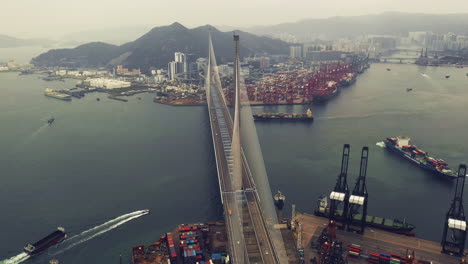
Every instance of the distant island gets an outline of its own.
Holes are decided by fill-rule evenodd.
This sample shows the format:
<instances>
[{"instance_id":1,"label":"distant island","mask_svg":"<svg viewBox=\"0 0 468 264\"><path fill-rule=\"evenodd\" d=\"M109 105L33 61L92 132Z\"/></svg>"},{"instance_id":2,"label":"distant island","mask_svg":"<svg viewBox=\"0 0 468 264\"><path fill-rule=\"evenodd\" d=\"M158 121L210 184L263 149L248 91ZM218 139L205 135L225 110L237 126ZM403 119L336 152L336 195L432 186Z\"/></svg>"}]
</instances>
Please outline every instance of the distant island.
<instances>
[{"instance_id":1,"label":"distant island","mask_svg":"<svg viewBox=\"0 0 468 264\"><path fill-rule=\"evenodd\" d=\"M72 49L54 49L33 58L32 62L35 66L44 67L62 66L67 67L88 67L93 68L106 67L110 68L120 64L130 68L140 69L142 73L147 72L153 67L158 68L167 67L168 62L174 60L174 52L181 51L191 55L195 58L207 56L207 36L211 33L213 41L219 62L228 62L233 60L232 43L232 32L222 32L209 25L189 29L179 23L174 23L168 26L156 27L136 40L119 46L100 42L95 42L82 45ZM242 36L241 53L247 56L270 54L289 54L289 46L286 42L268 37L261 37L247 32L239 32Z\"/></svg>"}]
</instances>

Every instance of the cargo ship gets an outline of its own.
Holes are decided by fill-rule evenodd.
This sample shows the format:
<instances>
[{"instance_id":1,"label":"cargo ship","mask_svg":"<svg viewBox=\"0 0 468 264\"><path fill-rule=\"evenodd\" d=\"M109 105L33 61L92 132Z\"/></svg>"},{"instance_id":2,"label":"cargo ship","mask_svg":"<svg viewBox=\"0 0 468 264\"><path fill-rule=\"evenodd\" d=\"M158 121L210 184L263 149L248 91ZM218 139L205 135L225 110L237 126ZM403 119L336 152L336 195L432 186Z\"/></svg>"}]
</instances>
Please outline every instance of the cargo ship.
<instances>
[{"instance_id":1,"label":"cargo ship","mask_svg":"<svg viewBox=\"0 0 468 264\"><path fill-rule=\"evenodd\" d=\"M254 114L253 116L256 121L278 120L283 121L313 121L314 118L311 109L309 108L306 112L305 114L300 114L294 113L290 114L286 113L270 113Z\"/></svg>"},{"instance_id":2,"label":"cargo ship","mask_svg":"<svg viewBox=\"0 0 468 264\"><path fill-rule=\"evenodd\" d=\"M48 88L47 87L44 91L45 96L46 96L62 100L66 100L67 101L71 100L71 95L69 95L57 92L56 90Z\"/></svg>"},{"instance_id":3,"label":"cargo ship","mask_svg":"<svg viewBox=\"0 0 468 264\"><path fill-rule=\"evenodd\" d=\"M345 74L339 81L339 85L343 87L345 87L349 86L355 82L356 80L356 74L352 72Z\"/></svg>"},{"instance_id":4,"label":"cargo ship","mask_svg":"<svg viewBox=\"0 0 468 264\"><path fill-rule=\"evenodd\" d=\"M445 161L441 159L437 159L429 156L428 153L419 149L414 145L410 145L410 137L393 137L391 138L387 138L384 142L387 148L388 149L398 154L408 160L412 162L420 167L438 175L444 176L450 179L457 179L457 173L448 167L448 165Z\"/></svg>"},{"instance_id":5,"label":"cargo ship","mask_svg":"<svg viewBox=\"0 0 468 264\"><path fill-rule=\"evenodd\" d=\"M323 87L316 89L312 90L312 92L313 100L321 102L326 101L338 94L338 83L334 81L328 81Z\"/></svg>"},{"instance_id":6,"label":"cargo ship","mask_svg":"<svg viewBox=\"0 0 468 264\"><path fill-rule=\"evenodd\" d=\"M414 236L415 232L411 231L416 227L414 225L410 224L405 221L402 221L398 219L389 219L380 217L376 217L367 215L366 218L366 226L384 230L395 233L402 234L410 236ZM318 201L317 208L314 213L317 216L328 217L329 210L329 206L328 197L324 196L320 196ZM356 215L355 218L357 220L362 217L360 215Z\"/></svg>"},{"instance_id":7,"label":"cargo ship","mask_svg":"<svg viewBox=\"0 0 468 264\"><path fill-rule=\"evenodd\" d=\"M53 232L47 236L33 244L28 244L24 247L24 251L28 254L31 255L35 255L40 253L50 247L59 243L64 239L66 238L66 236L65 229L61 227L58 227L56 231Z\"/></svg>"}]
</instances>

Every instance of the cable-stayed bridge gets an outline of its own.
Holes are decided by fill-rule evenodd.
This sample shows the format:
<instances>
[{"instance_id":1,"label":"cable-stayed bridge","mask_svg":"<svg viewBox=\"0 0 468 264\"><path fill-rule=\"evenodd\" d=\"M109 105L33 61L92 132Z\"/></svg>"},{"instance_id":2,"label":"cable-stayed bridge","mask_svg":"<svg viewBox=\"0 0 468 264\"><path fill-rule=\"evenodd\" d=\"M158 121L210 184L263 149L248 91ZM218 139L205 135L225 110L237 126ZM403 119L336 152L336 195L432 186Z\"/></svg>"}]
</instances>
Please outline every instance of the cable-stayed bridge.
<instances>
[{"instance_id":1,"label":"cable-stayed bridge","mask_svg":"<svg viewBox=\"0 0 468 264\"><path fill-rule=\"evenodd\" d=\"M235 102L232 116L222 89L211 38L209 40L209 53L208 64L205 74L205 87L218 175L219 184L229 242L229 251L232 263L288 263L280 230L276 228L278 224L272 196L256 131L253 121L252 114L240 69L239 48L239 36L234 35L235 56L234 73Z\"/></svg>"}]
</instances>

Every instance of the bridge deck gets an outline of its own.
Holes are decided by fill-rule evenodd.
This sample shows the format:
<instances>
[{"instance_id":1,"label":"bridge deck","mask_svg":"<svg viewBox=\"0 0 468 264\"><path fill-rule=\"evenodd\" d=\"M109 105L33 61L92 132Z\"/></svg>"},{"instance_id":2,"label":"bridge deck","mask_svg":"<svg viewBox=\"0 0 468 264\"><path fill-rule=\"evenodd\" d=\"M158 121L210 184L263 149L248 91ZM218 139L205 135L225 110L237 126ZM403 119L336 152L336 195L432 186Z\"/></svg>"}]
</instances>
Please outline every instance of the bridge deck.
<instances>
[{"instance_id":1,"label":"bridge deck","mask_svg":"<svg viewBox=\"0 0 468 264\"><path fill-rule=\"evenodd\" d=\"M245 245L245 249L249 263L277 263L270 238L266 227L251 174L246 163L245 156L242 155L242 166L243 190L249 191L234 191L231 182L233 175L232 136L233 131L232 119L227 108L222 99L217 88L212 84L210 91L211 98L208 98L209 113L216 159L222 202L224 207L227 231L230 239L230 249L235 251L237 239L243 239ZM235 226L235 221L229 212L236 206L235 194L241 197L237 199L242 201L241 211L242 215L243 238L239 238L232 229L239 228ZM236 254L231 251L231 255Z\"/></svg>"}]
</instances>

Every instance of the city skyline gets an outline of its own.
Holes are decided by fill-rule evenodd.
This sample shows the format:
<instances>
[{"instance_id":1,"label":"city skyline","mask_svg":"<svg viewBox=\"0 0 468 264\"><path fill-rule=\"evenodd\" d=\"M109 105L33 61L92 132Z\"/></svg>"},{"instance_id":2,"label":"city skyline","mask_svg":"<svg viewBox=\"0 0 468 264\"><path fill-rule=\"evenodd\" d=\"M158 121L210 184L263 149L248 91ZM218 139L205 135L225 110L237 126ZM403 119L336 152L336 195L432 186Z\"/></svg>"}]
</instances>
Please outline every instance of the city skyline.
<instances>
[{"instance_id":1,"label":"city skyline","mask_svg":"<svg viewBox=\"0 0 468 264\"><path fill-rule=\"evenodd\" d=\"M135 1L120 1L100 0L99 2L88 0L82 0L78 2L70 1L45 0L40 2L31 0L3 2L2 7L4 11L0 25L0 33L17 37L40 37L51 38L62 37L69 33L84 31L102 30L119 27L147 26L149 28L179 22L189 27L194 27L207 24L218 26L239 27L246 27L262 25L272 25L291 22L295 22L306 19L323 18L338 16L355 16L373 14L379 14L385 12L398 12L439 14L460 13L460 10L468 10L468 2L461 0L433 1L429 4L425 1L413 1L409 2L401 0L391 1L379 1L365 0L347 1L335 0L323 2L313 2L302 0L295 0L287 2L261 0L255 1L244 0L219 4L219 1L209 0L180 3L141 0Z\"/></svg>"}]
</instances>

